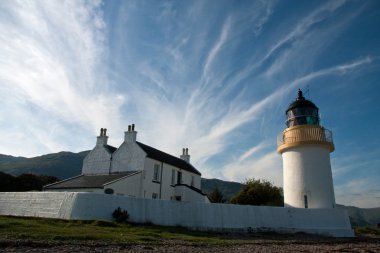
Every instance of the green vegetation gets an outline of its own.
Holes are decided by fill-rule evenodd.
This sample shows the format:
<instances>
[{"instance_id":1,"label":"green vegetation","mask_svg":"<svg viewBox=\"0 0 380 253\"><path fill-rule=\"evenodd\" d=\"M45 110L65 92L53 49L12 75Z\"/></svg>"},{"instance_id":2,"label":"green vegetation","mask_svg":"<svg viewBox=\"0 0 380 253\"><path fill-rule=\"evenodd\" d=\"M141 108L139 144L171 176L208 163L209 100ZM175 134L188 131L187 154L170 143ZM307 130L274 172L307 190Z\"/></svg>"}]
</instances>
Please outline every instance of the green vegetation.
<instances>
[{"instance_id":1,"label":"green vegetation","mask_svg":"<svg viewBox=\"0 0 380 253\"><path fill-rule=\"evenodd\" d=\"M0 238L9 240L18 239L42 241L88 240L95 241L127 243L158 243L162 240L175 240L186 241L196 243L223 243L227 241L215 235L210 236L210 233L193 231L180 227L169 227L150 225L140 225L125 223L118 223L110 221L100 220L83 221L35 218L4 216L0 216Z\"/></svg>"},{"instance_id":2,"label":"green vegetation","mask_svg":"<svg viewBox=\"0 0 380 253\"><path fill-rule=\"evenodd\" d=\"M380 238L380 227L370 226L366 226L364 227L356 227L355 230L355 234L362 236L374 238Z\"/></svg>"},{"instance_id":3,"label":"green vegetation","mask_svg":"<svg viewBox=\"0 0 380 253\"><path fill-rule=\"evenodd\" d=\"M222 203L226 202L226 199L225 199L223 194L222 193L218 188L217 186L209 195L208 193L208 197L211 203Z\"/></svg>"},{"instance_id":4,"label":"green vegetation","mask_svg":"<svg viewBox=\"0 0 380 253\"><path fill-rule=\"evenodd\" d=\"M282 189L279 187L274 186L269 182L265 180L248 179L244 184L243 189L237 194L232 198L230 202L234 204L251 205L256 205L277 206L283 206L283 202Z\"/></svg>"},{"instance_id":5,"label":"green vegetation","mask_svg":"<svg viewBox=\"0 0 380 253\"><path fill-rule=\"evenodd\" d=\"M112 221L102 220L68 220L5 216L0 216L0 240L21 240L38 242L93 241L104 243L148 244L159 244L166 241L171 241L186 242L199 245L212 244L224 245L239 244L262 244L264 239L266 244L276 243L277 244L300 240L312 240L322 237L308 235L303 233L289 234L280 234L273 232L228 234L229 233L213 233L194 231L181 227L169 227L144 224L117 223ZM354 230L359 237L365 237L380 238L380 228L372 227L361 227Z\"/></svg>"},{"instance_id":6,"label":"green vegetation","mask_svg":"<svg viewBox=\"0 0 380 253\"><path fill-rule=\"evenodd\" d=\"M37 191L41 191L43 186L58 181L57 177L39 175L29 174L23 174L17 177L12 176L2 172L0 172L0 192L13 191L19 192L20 191L31 191L35 190Z\"/></svg>"},{"instance_id":7,"label":"green vegetation","mask_svg":"<svg viewBox=\"0 0 380 253\"><path fill-rule=\"evenodd\" d=\"M202 178L201 181L202 191L206 193L207 194L209 194L215 190L215 188L219 188L218 189L222 194L226 200L227 201L228 200L235 195L240 191L243 185L241 183L225 181L217 179L208 179Z\"/></svg>"}]
</instances>

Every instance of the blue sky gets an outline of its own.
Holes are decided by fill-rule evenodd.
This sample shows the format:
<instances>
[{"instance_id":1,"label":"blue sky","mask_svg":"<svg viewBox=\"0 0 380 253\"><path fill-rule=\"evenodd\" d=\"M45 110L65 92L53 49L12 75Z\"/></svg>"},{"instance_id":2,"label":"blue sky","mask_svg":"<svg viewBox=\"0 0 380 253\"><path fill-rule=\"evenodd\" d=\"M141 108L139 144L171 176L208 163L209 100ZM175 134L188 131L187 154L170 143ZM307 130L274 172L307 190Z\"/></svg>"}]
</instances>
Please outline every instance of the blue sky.
<instances>
[{"instance_id":1,"label":"blue sky","mask_svg":"<svg viewBox=\"0 0 380 253\"><path fill-rule=\"evenodd\" d=\"M108 128L109 144L119 147L129 124L135 123L139 141L178 156L183 147L188 147L192 162L202 173L204 177L240 181L253 177L266 179L282 187L282 158L276 151L276 137L285 127L285 109L296 97L297 89L301 88L320 109L322 124L333 132L336 149L331 155L333 176L337 203L362 207L380 207L380 154L379 137L380 119L377 115L380 111L380 1L139 1L0 1L0 97L2 104L0 111L0 153L28 157L66 150L76 152L91 149L102 126Z\"/></svg>"}]
</instances>

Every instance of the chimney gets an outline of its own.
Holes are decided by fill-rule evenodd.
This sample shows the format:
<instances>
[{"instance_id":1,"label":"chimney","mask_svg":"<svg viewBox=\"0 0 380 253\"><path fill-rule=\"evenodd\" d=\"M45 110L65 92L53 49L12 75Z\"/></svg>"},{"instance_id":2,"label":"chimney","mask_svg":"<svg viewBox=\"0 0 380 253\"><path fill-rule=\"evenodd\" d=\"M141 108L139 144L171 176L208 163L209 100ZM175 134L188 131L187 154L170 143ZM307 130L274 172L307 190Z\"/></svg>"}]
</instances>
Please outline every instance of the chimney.
<instances>
[{"instance_id":1,"label":"chimney","mask_svg":"<svg viewBox=\"0 0 380 253\"><path fill-rule=\"evenodd\" d=\"M188 153L188 148L183 148L182 151L182 155L180 155L180 158L188 163L190 163L190 155Z\"/></svg>"},{"instance_id":2,"label":"chimney","mask_svg":"<svg viewBox=\"0 0 380 253\"><path fill-rule=\"evenodd\" d=\"M107 145L108 137L106 134L107 129L105 128L101 128L100 130L100 134L97 138L96 146L102 146Z\"/></svg>"},{"instance_id":3,"label":"chimney","mask_svg":"<svg viewBox=\"0 0 380 253\"><path fill-rule=\"evenodd\" d=\"M128 130L129 131L125 132L125 135L124 142L128 143L132 143L136 142L137 132L136 130L135 132L135 126L133 123L132 125L128 125Z\"/></svg>"}]
</instances>

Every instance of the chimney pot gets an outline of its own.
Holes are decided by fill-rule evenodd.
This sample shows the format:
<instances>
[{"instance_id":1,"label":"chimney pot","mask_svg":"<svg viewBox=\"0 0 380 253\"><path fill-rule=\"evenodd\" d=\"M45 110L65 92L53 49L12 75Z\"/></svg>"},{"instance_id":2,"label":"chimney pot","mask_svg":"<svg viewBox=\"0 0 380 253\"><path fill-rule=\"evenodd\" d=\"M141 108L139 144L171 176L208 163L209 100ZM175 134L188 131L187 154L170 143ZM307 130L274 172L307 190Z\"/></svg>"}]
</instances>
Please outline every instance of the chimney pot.
<instances>
[{"instance_id":1,"label":"chimney pot","mask_svg":"<svg viewBox=\"0 0 380 253\"><path fill-rule=\"evenodd\" d=\"M133 132L135 128L135 124L132 124L132 130Z\"/></svg>"},{"instance_id":2,"label":"chimney pot","mask_svg":"<svg viewBox=\"0 0 380 253\"><path fill-rule=\"evenodd\" d=\"M100 136L103 136L103 128L101 128L100 131Z\"/></svg>"},{"instance_id":3,"label":"chimney pot","mask_svg":"<svg viewBox=\"0 0 380 253\"><path fill-rule=\"evenodd\" d=\"M182 155L180 155L180 158L188 163L190 163L190 155L188 153L188 148L183 148L182 151Z\"/></svg>"},{"instance_id":4,"label":"chimney pot","mask_svg":"<svg viewBox=\"0 0 380 253\"><path fill-rule=\"evenodd\" d=\"M105 127L103 130L104 136L106 136L106 132L107 130Z\"/></svg>"},{"instance_id":5,"label":"chimney pot","mask_svg":"<svg viewBox=\"0 0 380 253\"><path fill-rule=\"evenodd\" d=\"M131 125L128 125L128 132L132 131L131 130Z\"/></svg>"}]
</instances>

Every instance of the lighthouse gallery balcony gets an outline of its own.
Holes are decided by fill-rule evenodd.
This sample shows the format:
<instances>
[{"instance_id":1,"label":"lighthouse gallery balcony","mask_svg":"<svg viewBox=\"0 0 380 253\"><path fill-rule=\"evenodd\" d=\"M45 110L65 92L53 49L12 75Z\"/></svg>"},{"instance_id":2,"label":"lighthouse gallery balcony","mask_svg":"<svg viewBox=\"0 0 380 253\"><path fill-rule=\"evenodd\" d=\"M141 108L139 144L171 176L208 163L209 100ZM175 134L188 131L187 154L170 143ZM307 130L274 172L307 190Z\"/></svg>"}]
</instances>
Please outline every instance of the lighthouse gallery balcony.
<instances>
[{"instance_id":1,"label":"lighthouse gallery balcony","mask_svg":"<svg viewBox=\"0 0 380 253\"><path fill-rule=\"evenodd\" d=\"M282 133L278 135L277 139L277 143L278 147L277 150L280 154L286 149L300 145L309 144L326 145L330 150L330 152L334 151L334 147L332 135L332 132L329 130L317 125L298 125L300 126L295 126L285 129Z\"/></svg>"}]
</instances>

